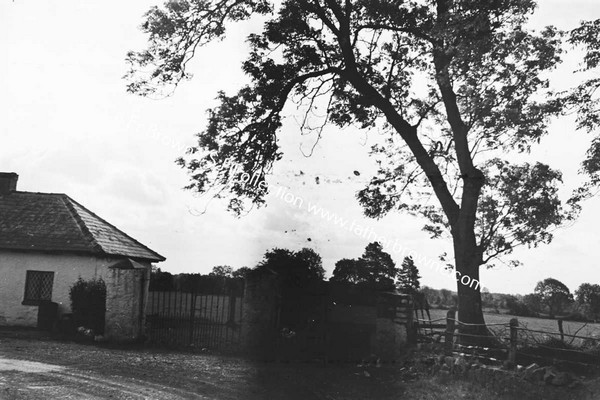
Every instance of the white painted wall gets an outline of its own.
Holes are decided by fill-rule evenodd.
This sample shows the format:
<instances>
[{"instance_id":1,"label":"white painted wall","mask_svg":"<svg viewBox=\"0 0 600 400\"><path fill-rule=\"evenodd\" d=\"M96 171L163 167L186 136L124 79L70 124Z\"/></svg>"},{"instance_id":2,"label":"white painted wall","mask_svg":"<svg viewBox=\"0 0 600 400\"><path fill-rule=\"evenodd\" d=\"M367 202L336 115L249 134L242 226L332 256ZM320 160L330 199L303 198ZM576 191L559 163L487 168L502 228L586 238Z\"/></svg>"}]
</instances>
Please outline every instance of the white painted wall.
<instances>
[{"instance_id":1,"label":"white painted wall","mask_svg":"<svg viewBox=\"0 0 600 400\"><path fill-rule=\"evenodd\" d=\"M131 339L138 335L144 320L140 318L142 290L147 294L150 264L145 262L146 270L125 270L121 271L107 268L118 259L80 255L6 251L0 250L0 325L37 327L38 306L22 305L25 290L26 270L43 271L54 271L52 301L59 304L59 314L70 312L69 289L79 277L83 279L102 278L107 285L107 300L106 329L117 339ZM144 298L144 303L148 300Z\"/></svg>"},{"instance_id":2,"label":"white painted wall","mask_svg":"<svg viewBox=\"0 0 600 400\"><path fill-rule=\"evenodd\" d=\"M102 259L91 256L85 256L66 254L56 254L4 251L0 250L0 325L25 326L36 326L38 307L30 305L21 305L24 296L26 275L26 270L45 271L54 271L54 278L52 296L52 301L59 304L59 313L70 312L69 289L78 278L89 279L96 277L102 277L106 282L107 270L106 266L115 261L110 259Z\"/></svg>"}]
</instances>

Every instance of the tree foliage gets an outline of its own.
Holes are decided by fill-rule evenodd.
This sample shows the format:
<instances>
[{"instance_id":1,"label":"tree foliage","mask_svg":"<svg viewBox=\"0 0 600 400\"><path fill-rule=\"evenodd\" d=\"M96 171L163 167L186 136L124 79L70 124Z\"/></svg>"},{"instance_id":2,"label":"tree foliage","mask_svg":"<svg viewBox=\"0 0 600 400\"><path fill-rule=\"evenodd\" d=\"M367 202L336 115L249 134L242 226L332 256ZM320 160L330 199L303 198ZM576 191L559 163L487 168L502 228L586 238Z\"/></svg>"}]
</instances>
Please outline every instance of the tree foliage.
<instances>
[{"instance_id":1,"label":"tree foliage","mask_svg":"<svg viewBox=\"0 0 600 400\"><path fill-rule=\"evenodd\" d=\"M560 57L560 34L551 26L539 32L528 31L525 23L535 7L534 0L433 0L429 1L365 0L283 0L275 7L263 0L178 0L150 10L142 27L149 36L148 49L127 55L131 65L129 91L143 95L170 90L189 75L185 67L200 46L224 36L226 24L259 15L266 19L262 32L248 35L249 53L242 67L250 82L233 94L218 93L219 106L209 111L208 125L198 136L198 144L178 162L190 173L189 189L202 193L216 187L217 197L229 198L229 208L239 214L251 204L264 204L265 189L233 179L227 165L240 164L240 171L263 179L282 156L278 141L284 107L291 99L309 116L318 108L326 110L324 123L378 130L386 135L385 143L373 147L372 152L380 164L378 172L357 196L367 216L378 217L397 209L426 217L425 229L437 237L446 232L452 235L456 269L474 279L479 279L479 266L497 257L510 253L518 244L534 245L552 239L546 231L574 215L561 208L554 189L560 175L545 165L513 165L505 161L490 161L490 155L501 156L506 152L526 151L545 134L548 117L559 112L562 103L544 101L548 85L543 73L554 68ZM483 323L479 290L458 284L463 321ZM301 130L310 130L310 124L302 123ZM497 170L512 176L493 175ZM438 205L428 200L436 196Z\"/></svg>"},{"instance_id":2,"label":"tree foliage","mask_svg":"<svg viewBox=\"0 0 600 400\"><path fill-rule=\"evenodd\" d=\"M577 128L593 134L591 143L581 164L580 172L588 178L580 188L575 191L571 201L576 202L588 198L596 193L596 189L600 188L600 129L600 79L598 75L600 64L600 19L589 21L582 21L580 26L569 32L568 41L572 46L583 51L583 59L579 69L575 71L581 78L582 82L571 89L558 94L554 102L565 114L575 114L576 118Z\"/></svg>"},{"instance_id":3,"label":"tree foliage","mask_svg":"<svg viewBox=\"0 0 600 400\"><path fill-rule=\"evenodd\" d=\"M539 296L541 302L548 307L549 314L552 319L555 315L562 312L567 305L572 301L572 296L568 287L558 280L552 278L548 278L538 282L534 290L534 293Z\"/></svg>"},{"instance_id":4,"label":"tree foliage","mask_svg":"<svg viewBox=\"0 0 600 400\"><path fill-rule=\"evenodd\" d=\"M275 248L266 252L263 259L255 268L256 271L261 272L267 271L276 274L279 280L284 287L302 288L323 280L325 272L322 266L322 259L315 251L309 248L304 248L296 252L285 249Z\"/></svg>"},{"instance_id":5,"label":"tree foliage","mask_svg":"<svg viewBox=\"0 0 600 400\"><path fill-rule=\"evenodd\" d=\"M170 273L166 271L163 271L159 268L153 266L151 272L149 287L149 291L171 291L175 289L174 276Z\"/></svg>"},{"instance_id":6,"label":"tree foliage","mask_svg":"<svg viewBox=\"0 0 600 400\"><path fill-rule=\"evenodd\" d=\"M241 267L235 270L230 266L215 266L209 274L209 276L215 276L227 278L245 278L246 276L251 270L249 267Z\"/></svg>"},{"instance_id":7,"label":"tree foliage","mask_svg":"<svg viewBox=\"0 0 600 400\"><path fill-rule=\"evenodd\" d=\"M232 272L232 277L235 278L246 278L247 274L250 273L251 269L252 268L246 267L240 267Z\"/></svg>"},{"instance_id":8,"label":"tree foliage","mask_svg":"<svg viewBox=\"0 0 600 400\"><path fill-rule=\"evenodd\" d=\"M600 318L600 285L598 284L583 283L579 287L575 292L575 296L577 301L580 305L584 306L587 316L592 318L596 320Z\"/></svg>"},{"instance_id":9,"label":"tree foliage","mask_svg":"<svg viewBox=\"0 0 600 400\"><path fill-rule=\"evenodd\" d=\"M194 57L196 48L206 44L215 39L222 38L225 33L225 21L239 21L247 19L254 13L264 14L272 10L271 6L267 0L247 0L243 1L233 0L207 1L203 0L179 1L175 0L164 3L164 8L152 7L145 15L145 20L141 27L143 31L149 34L149 48L139 52L130 51L127 55L127 61L133 67L126 76L133 79L128 86L128 91L140 94L145 96L155 94L159 88L175 86L182 80L191 78L191 74L186 69L186 65Z\"/></svg>"},{"instance_id":10,"label":"tree foliage","mask_svg":"<svg viewBox=\"0 0 600 400\"><path fill-rule=\"evenodd\" d=\"M344 258L336 262L332 276L330 281L345 282L352 284L361 284L368 281L370 276L361 259L348 259Z\"/></svg>"},{"instance_id":11,"label":"tree foliage","mask_svg":"<svg viewBox=\"0 0 600 400\"><path fill-rule=\"evenodd\" d=\"M231 277L233 276L233 268L230 266L222 265L220 266L214 266L212 270L209 274L209 276Z\"/></svg>"},{"instance_id":12,"label":"tree foliage","mask_svg":"<svg viewBox=\"0 0 600 400\"><path fill-rule=\"evenodd\" d=\"M515 296L511 295L506 299L506 306L510 315L521 316L526 316L528 317L533 315L530 309L524 304L522 300Z\"/></svg>"},{"instance_id":13,"label":"tree foliage","mask_svg":"<svg viewBox=\"0 0 600 400\"><path fill-rule=\"evenodd\" d=\"M366 246L365 250L362 256L357 259L343 259L337 262L332 276L330 280L336 282L346 282L379 290L390 290L394 288L395 279L398 272L394 262L389 253L385 252L381 244L377 242L372 242Z\"/></svg>"},{"instance_id":14,"label":"tree foliage","mask_svg":"<svg viewBox=\"0 0 600 400\"><path fill-rule=\"evenodd\" d=\"M173 276L173 290L191 293L214 294L237 294L243 292L244 284L243 280L228 276L211 274L189 273L181 273Z\"/></svg>"},{"instance_id":15,"label":"tree foliage","mask_svg":"<svg viewBox=\"0 0 600 400\"><path fill-rule=\"evenodd\" d=\"M480 245L488 250L483 262L491 266L491 261L497 256L511 252L518 245L526 245L535 247L541 243L549 243L553 237L550 228L560 225L564 218L565 214L557 194L557 185L562 182L562 174L542 163L514 165L495 157L487 162L484 170L487 177L487 183L483 188L479 203L478 220L474 230L480 238Z\"/></svg>"},{"instance_id":16,"label":"tree foliage","mask_svg":"<svg viewBox=\"0 0 600 400\"><path fill-rule=\"evenodd\" d=\"M535 293L531 293L524 296L523 297L523 304L530 310L533 315L539 315L542 311L542 301L541 296Z\"/></svg>"},{"instance_id":17,"label":"tree foliage","mask_svg":"<svg viewBox=\"0 0 600 400\"><path fill-rule=\"evenodd\" d=\"M405 291L409 293L415 293L419 291L420 287L420 278L419 271L413 260L410 256L404 258L402 263L397 273L397 278L396 285L400 290Z\"/></svg>"},{"instance_id":18,"label":"tree foliage","mask_svg":"<svg viewBox=\"0 0 600 400\"><path fill-rule=\"evenodd\" d=\"M507 295L506 302L505 304L509 314L511 315L528 317L539 316L542 310L542 300L539 294L534 293L523 296L519 296Z\"/></svg>"}]
</instances>

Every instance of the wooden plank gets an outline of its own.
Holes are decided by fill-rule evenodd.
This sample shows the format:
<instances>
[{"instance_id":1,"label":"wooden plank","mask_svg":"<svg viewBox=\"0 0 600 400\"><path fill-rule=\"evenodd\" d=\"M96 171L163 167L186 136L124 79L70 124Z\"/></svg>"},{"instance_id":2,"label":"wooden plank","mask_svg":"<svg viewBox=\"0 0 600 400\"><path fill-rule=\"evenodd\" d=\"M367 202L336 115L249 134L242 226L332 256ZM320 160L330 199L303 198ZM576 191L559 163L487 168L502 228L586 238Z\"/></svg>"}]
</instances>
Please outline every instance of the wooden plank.
<instances>
[{"instance_id":1,"label":"wooden plank","mask_svg":"<svg viewBox=\"0 0 600 400\"><path fill-rule=\"evenodd\" d=\"M446 324L426 324L428 323L423 324L419 323L415 323L416 327L422 329L446 329Z\"/></svg>"}]
</instances>

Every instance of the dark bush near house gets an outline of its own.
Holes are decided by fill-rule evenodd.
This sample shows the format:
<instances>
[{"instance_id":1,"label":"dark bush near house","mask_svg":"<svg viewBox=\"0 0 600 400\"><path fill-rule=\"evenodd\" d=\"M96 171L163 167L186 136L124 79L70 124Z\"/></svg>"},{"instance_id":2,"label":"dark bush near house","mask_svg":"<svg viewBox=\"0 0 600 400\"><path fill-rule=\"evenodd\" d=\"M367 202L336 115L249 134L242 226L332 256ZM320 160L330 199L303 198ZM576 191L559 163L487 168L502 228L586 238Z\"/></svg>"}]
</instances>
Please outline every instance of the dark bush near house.
<instances>
[{"instance_id":1,"label":"dark bush near house","mask_svg":"<svg viewBox=\"0 0 600 400\"><path fill-rule=\"evenodd\" d=\"M75 327L83 326L87 328L91 328L96 334L104 334L106 303L106 287L105 283L101 278L88 280L84 280L80 277L70 289L69 295L71 302L71 307L73 315L73 320Z\"/></svg>"}]
</instances>

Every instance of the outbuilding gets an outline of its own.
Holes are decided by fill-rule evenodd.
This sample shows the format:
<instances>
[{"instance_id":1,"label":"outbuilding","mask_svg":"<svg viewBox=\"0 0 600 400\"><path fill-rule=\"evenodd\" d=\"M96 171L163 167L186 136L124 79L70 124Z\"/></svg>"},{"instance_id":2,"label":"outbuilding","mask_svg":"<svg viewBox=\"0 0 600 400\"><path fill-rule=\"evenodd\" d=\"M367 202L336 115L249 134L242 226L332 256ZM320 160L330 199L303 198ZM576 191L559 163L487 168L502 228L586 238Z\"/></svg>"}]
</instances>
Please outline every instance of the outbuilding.
<instances>
[{"instance_id":1,"label":"outbuilding","mask_svg":"<svg viewBox=\"0 0 600 400\"><path fill-rule=\"evenodd\" d=\"M133 340L144 334L144 321L151 267L151 263L164 261L165 258L101 218L65 194L17 191L18 174L14 173L0 173L0 325L35 327L48 324L48 318L58 320L62 315L70 313L69 289L80 278L85 280L102 278L106 285L105 337L117 340Z\"/></svg>"}]
</instances>

